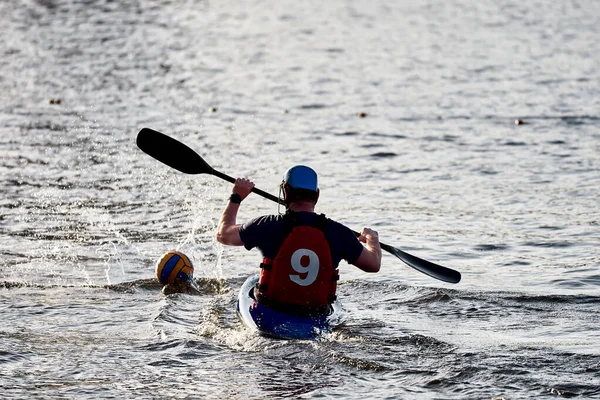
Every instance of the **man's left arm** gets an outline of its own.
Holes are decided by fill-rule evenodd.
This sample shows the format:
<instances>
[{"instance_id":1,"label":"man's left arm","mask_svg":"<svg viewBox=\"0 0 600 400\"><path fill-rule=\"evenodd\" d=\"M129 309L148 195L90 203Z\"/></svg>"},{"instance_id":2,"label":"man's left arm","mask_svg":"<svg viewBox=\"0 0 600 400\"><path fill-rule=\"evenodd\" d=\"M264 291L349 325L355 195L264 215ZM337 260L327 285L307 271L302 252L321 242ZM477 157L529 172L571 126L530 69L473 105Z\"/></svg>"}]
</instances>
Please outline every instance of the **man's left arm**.
<instances>
[{"instance_id":1,"label":"man's left arm","mask_svg":"<svg viewBox=\"0 0 600 400\"><path fill-rule=\"evenodd\" d=\"M378 232L366 227L362 229L361 234L358 238L359 241L365 244L361 253L357 260L353 264L363 271L377 273L380 269L381 265L382 253L379 241Z\"/></svg>"}]
</instances>

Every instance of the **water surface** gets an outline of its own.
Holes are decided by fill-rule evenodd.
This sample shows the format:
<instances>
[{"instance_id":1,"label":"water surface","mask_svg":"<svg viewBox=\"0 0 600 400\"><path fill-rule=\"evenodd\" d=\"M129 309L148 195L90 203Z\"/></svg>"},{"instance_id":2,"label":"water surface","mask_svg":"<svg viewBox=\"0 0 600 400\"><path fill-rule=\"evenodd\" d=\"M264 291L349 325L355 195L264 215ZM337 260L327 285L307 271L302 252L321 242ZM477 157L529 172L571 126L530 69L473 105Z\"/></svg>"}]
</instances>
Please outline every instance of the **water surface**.
<instances>
[{"instance_id":1,"label":"water surface","mask_svg":"<svg viewBox=\"0 0 600 400\"><path fill-rule=\"evenodd\" d=\"M0 176L4 193L0 201L0 307L0 384L4 398L345 398L465 399L563 397L600 398L599 262L600 110L599 6L593 2L560 1L549 4L483 1L476 3L329 1L232 2L143 0L129 2L56 0L7 1L0 5L3 30L0 48ZM260 188L276 195L281 175L291 164L309 164L319 172L322 193L318 210L356 230L368 225L379 231L382 241L415 255L461 271L464 279L457 286L440 282L409 268L392 255L384 255L381 273L371 276L344 264L339 292L348 316L344 325L319 342L281 341L258 337L244 328L235 316L235 297L245 277L257 271L258 253L217 245L213 235L231 185L214 177L182 175L142 153L135 145L136 133L149 126L187 143L217 169L232 176L250 176ZM193 259L203 295L162 294L152 280L156 258L168 249L181 249ZM275 203L252 195L240 209L240 221L278 210Z\"/></svg>"}]
</instances>

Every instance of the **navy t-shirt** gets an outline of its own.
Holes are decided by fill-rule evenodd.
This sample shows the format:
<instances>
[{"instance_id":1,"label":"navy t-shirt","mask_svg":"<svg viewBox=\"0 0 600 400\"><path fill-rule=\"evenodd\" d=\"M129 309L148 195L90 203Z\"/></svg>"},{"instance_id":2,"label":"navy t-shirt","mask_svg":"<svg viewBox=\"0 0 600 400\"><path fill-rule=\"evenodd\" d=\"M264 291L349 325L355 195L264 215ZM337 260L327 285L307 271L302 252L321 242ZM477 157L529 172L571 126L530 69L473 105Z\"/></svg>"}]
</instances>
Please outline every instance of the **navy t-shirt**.
<instances>
[{"instance_id":1,"label":"navy t-shirt","mask_svg":"<svg viewBox=\"0 0 600 400\"><path fill-rule=\"evenodd\" d=\"M246 249L258 248L264 257L274 259L282 242L285 231L285 227L283 219L283 215L267 215L256 218L242 225L239 232L242 241ZM343 259L352 264L357 260L363 250L363 246L357 239L351 230L338 222L328 219L327 229L325 234L330 246L333 265L336 269L339 263ZM301 222L307 225L314 226L316 221L317 214L309 212L298 212L296 214Z\"/></svg>"}]
</instances>

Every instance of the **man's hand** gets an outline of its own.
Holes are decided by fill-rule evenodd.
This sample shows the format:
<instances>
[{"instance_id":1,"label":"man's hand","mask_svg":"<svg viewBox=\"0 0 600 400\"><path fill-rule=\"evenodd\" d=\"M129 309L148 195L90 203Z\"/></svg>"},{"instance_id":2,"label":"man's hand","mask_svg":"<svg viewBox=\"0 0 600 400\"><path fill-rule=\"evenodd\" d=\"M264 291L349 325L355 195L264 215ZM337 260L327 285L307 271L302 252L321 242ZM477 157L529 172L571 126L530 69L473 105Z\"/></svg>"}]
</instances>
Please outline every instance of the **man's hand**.
<instances>
[{"instance_id":1,"label":"man's hand","mask_svg":"<svg viewBox=\"0 0 600 400\"><path fill-rule=\"evenodd\" d=\"M237 178L235 181L232 191L232 193L236 193L240 196L242 200L246 198L251 192L251 191L254 187L255 186L253 182L245 178Z\"/></svg>"},{"instance_id":2,"label":"man's hand","mask_svg":"<svg viewBox=\"0 0 600 400\"><path fill-rule=\"evenodd\" d=\"M366 245L354 265L366 272L379 272L381 265L381 261L382 255L379 241L378 232L366 227L362 229L361 234L358 238L358 240Z\"/></svg>"},{"instance_id":3,"label":"man's hand","mask_svg":"<svg viewBox=\"0 0 600 400\"><path fill-rule=\"evenodd\" d=\"M378 232L369 228L365 227L361 230L361 234L358 238L359 241L363 243L372 244L379 243L379 241Z\"/></svg>"}]
</instances>

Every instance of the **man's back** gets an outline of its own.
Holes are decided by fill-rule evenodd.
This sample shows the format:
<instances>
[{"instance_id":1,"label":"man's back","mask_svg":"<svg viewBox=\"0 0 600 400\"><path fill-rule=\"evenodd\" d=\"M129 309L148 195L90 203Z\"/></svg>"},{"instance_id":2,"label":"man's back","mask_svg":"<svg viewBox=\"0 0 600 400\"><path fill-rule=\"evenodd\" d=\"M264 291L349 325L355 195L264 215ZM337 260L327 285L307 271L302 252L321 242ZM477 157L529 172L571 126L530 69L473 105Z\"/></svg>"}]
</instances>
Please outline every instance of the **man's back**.
<instances>
[{"instance_id":1,"label":"man's back","mask_svg":"<svg viewBox=\"0 0 600 400\"><path fill-rule=\"evenodd\" d=\"M243 243L247 250L257 247L263 256L270 259L274 259L285 238L287 229L284 215L266 215L257 218L241 226L239 232ZM324 233L330 247L333 266L336 269L342 259L352 264L357 260L363 250L363 246L359 243L350 229L339 223L327 218L327 223ZM316 226L318 214L311 212L298 212L294 213L299 225Z\"/></svg>"}]
</instances>

